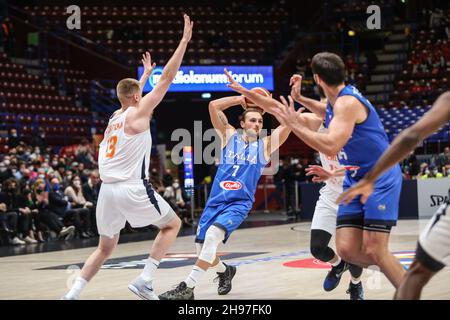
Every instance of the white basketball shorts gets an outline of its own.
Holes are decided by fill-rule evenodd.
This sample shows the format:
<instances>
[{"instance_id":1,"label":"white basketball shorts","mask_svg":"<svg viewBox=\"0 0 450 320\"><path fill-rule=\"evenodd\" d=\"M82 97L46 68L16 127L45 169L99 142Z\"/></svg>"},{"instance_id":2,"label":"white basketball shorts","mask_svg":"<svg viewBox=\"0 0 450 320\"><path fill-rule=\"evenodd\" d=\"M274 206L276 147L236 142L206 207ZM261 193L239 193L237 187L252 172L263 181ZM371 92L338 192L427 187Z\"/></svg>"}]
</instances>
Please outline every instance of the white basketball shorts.
<instances>
[{"instance_id":1,"label":"white basketball shorts","mask_svg":"<svg viewBox=\"0 0 450 320\"><path fill-rule=\"evenodd\" d=\"M321 190L319 199L316 204L311 226L311 230L324 230L334 236L336 229L336 223L338 206L335 202L339 194L328 188L325 185Z\"/></svg>"},{"instance_id":2,"label":"white basketball shorts","mask_svg":"<svg viewBox=\"0 0 450 320\"><path fill-rule=\"evenodd\" d=\"M99 234L111 238L120 232L128 221L132 227L142 227L150 225L154 225L160 228L170 222L176 215L168 203L144 180L127 181L114 183L102 183L97 204L96 213L97 226Z\"/></svg>"},{"instance_id":3,"label":"white basketball shorts","mask_svg":"<svg viewBox=\"0 0 450 320\"><path fill-rule=\"evenodd\" d=\"M445 266L450 266L450 205L444 203L433 216L421 234L418 242L418 246L416 254L416 258L429 269L437 272Z\"/></svg>"}]
</instances>

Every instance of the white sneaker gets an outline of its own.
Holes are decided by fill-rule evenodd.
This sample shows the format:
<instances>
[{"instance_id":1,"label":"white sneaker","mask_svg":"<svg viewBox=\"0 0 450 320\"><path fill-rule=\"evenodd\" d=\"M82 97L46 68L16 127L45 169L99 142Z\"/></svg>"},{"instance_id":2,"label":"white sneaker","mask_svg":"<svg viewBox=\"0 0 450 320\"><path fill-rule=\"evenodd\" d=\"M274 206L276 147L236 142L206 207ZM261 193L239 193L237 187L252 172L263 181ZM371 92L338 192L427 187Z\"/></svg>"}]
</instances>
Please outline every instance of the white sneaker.
<instances>
[{"instance_id":1,"label":"white sneaker","mask_svg":"<svg viewBox=\"0 0 450 320\"><path fill-rule=\"evenodd\" d=\"M11 241L10 239L10 244L15 245L24 245L26 244L25 241L22 240L17 237L14 237Z\"/></svg>"},{"instance_id":2,"label":"white sneaker","mask_svg":"<svg viewBox=\"0 0 450 320\"><path fill-rule=\"evenodd\" d=\"M74 226L71 226L67 227L63 227L59 234L60 237L63 237L71 233L74 233L75 229L75 227Z\"/></svg>"},{"instance_id":3,"label":"white sneaker","mask_svg":"<svg viewBox=\"0 0 450 320\"><path fill-rule=\"evenodd\" d=\"M63 298L62 296L60 300L77 300L79 299L78 295L77 297L69 297L67 294L63 296Z\"/></svg>"},{"instance_id":4,"label":"white sneaker","mask_svg":"<svg viewBox=\"0 0 450 320\"><path fill-rule=\"evenodd\" d=\"M34 239L29 236L28 235L25 239L24 237L24 241L28 244L34 244L38 243L38 241Z\"/></svg>"},{"instance_id":5,"label":"white sneaker","mask_svg":"<svg viewBox=\"0 0 450 320\"><path fill-rule=\"evenodd\" d=\"M159 300L158 296L155 293L152 286L152 281L146 281L144 280L139 276L131 282L128 286L129 290L130 290L142 299L147 300Z\"/></svg>"}]
</instances>

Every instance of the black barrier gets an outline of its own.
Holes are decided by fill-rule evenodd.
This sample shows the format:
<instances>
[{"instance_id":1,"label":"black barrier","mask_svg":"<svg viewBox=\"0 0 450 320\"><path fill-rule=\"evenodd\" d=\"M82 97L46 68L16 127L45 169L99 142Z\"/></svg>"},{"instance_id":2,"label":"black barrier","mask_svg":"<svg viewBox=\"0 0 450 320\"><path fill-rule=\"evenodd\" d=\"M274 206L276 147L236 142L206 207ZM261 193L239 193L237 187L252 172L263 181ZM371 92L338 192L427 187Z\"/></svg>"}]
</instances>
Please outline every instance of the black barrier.
<instances>
[{"instance_id":1,"label":"black barrier","mask_svg":"<svg viewBox=\"0 0 450 320\"><path fill-rule=\"evenodd\" d=\"M400 198L399 211L399 219L418 219L418 205L417 180L404 180L402 186L402 190ZM312 219L316 203L319 197L319 191L323 185L314 183L299 183L300 187L302 203L302 209L300 218L303 220L310 220Z\"/></svg>"}]
</instances>

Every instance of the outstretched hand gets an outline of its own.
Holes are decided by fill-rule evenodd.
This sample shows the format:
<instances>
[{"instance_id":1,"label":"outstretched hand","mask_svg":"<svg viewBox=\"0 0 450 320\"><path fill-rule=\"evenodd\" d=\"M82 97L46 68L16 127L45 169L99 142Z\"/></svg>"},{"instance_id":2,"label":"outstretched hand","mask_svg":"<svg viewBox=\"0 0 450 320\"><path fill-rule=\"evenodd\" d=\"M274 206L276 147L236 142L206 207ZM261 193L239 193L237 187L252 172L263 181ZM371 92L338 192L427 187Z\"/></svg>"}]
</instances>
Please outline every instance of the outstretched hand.
<instances>
[{"instance_id":1,"label":"outstretched hand","mask_svg":"<svg viewBox=\"0 0 450 320\"><path fill-rule=\"evenodd\" d=\"M302 125L300 114L306 109L301 108L295 112L294 102L291 96L288 96L289 104L283 96L280 96L280 99L284 107L281 107L275 110L274 115L280 123L281 125L291 127Z\"/></svg>"},{"instance_id":2,"label":"outstretched hand","mask_svg":"<svg viewBox=\"0 0 450 320\"><path fill-rule=\"evenodd\" d=\"M194 22L190 20L190 17L186 14L184 14L184 29L183 34L182 41L189 42L191 39Z\"/></svg>"},{"instance_id":3,"label":"outstretched hand","mask_svg":"<svg viewBox=\"0 0 450 320\"><path fill-rule=\"evenodd\" d=\"M144 73L148 75L150 75L155 67L156 65L156 63L152 63L151 56L149 52L148 51L144 54L143 55L143 59L141 60L144 67Z\"/></svg>"},{"instance_id":4,"label":"outstretched hand","mask_svg":"<svg viewBox=\"0 0 450 320\"><path fill-rule=\"evenodd\" d=\"M235 80L233 78L227 69L225 67L224 72L227 77L229 83L227 85L229 88L237 92L242 94L246 89L240 84Z\"/></svg>"},{"instance_id":5,"label":"outstretched hand","mask_svg":"<svg viewBox=\"0 0 450 320\"><path fill-rule=\"evenodd\" d=\"M301 98L301 88L302 76L297 74L295 74L290 78L290 82L289 84L291 87L291 95L294 100L298 102Z\"/></svg>"},{"instance_id":6,"label":"outstretched hand","mask_svg":"<svg viewBox=\"0 0 450 320\"><path fill-rule=\"evenodd\" d=\"M374 188L373 183L365 179L362 179L356 184L344 192L337 198L336 203L339 204L341 203L348 204L356 197L360 195L361 195L361 199L360 201L364 204L367 200L369 196L373 193Z\"/></svg>"}]
</instances>

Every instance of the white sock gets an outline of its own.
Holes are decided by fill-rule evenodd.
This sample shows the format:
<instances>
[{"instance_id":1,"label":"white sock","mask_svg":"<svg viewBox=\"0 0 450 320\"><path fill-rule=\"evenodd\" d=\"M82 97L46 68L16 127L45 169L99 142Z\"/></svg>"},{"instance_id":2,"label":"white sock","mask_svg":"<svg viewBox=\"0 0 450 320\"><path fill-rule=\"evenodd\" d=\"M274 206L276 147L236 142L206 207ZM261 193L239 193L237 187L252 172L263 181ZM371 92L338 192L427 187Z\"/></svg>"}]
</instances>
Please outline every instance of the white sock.
<instances>
[{"instance_id":1,"label":"white sock","mask_svg":"<svg viewBox=\"0 0 450 320\"><path fill-rule=\"evenodd\" d=\"M140 276L143 279L146 281L152 281L154 277L154 274L158 267L160 262L156 260L151 257L150 257L146 260L146 264Z\"/></svg>"},{"instance_id":2,"label":"white sock","mask_svg":"<svg viewBox=\"0 0 450 320\"><path fill-rule=\"evenodd\" d=\"M342 261L340 257L338 256L337 255L338 260L334 263L332 263L333 268L334 267L338 266L341 262Z\"/></svg>"},{"instance_id":3,"label":"white sock","mask_svg":"<svg viewBox=\"0 0 450 320\"><path fill-rule=\"evenodd\" d=\"M351 277L351 281L353 284L357 284L361 281L361 277L355 278L352 276Z\"/></svg>"},{"instance_id":4,"label":"white sock","mask_svg":"<svg viewBox=\"0 0 450 320\"><path fill-rule=\"evenodd\" d=\"M81 292L83 290L87 283L87 281L81 277L77 277L70 290L65 296L66 298L71 299L78 299Z\"/></svg>"},{"instance_id":5,"label":"white sock","mask_svg":"<svg viewBox=\"0 0 450 320\"><path fill-rule=\"evenodd\" d=\"M197 266L194 266L192 269L191 273L189 275L186 279L185 282L189 288L194 288L201 277L205 274L206 270L204 270Z\"/></svg>"},{"instance_id":6,"label":"white sock","mask_svg":"<svg viewBox=\"0 0 450 320\"><path fill-rule=\"evenodd\" d=\"M219 273L222 273L226 271L226 266L220 259L219 262L216 266L214 266L215 271Z\"/></svg>"}]
</instances>

